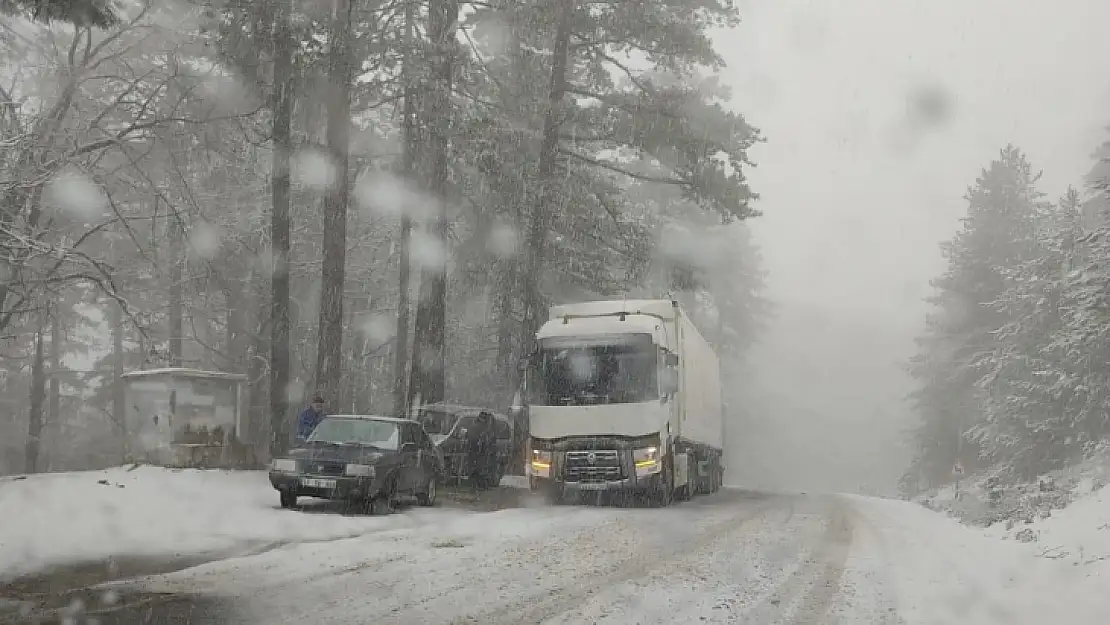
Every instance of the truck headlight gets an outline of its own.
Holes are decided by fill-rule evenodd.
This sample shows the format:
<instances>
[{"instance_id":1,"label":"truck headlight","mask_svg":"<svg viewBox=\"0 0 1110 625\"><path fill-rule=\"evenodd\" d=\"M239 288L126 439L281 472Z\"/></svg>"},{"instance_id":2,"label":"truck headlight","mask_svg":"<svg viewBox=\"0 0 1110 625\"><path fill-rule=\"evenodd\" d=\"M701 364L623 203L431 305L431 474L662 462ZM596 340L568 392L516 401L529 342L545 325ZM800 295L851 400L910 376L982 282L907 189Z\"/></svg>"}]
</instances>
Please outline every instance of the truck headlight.
<instances>
[{"instance_id":1,"label":"truck headlight","mask_svg":"<svg viewBox=\"0 0 1110 625\"><path fill-rule=\"evenodd\" d=\"M345 474L349 476L364 477L373 477L375 474L375 467L370 465L356 464L347 464L345 468Z\"/></svg>"},{"instance_id":2,"label":"truck headlight","mask_svg":"<svg viewBox=\"0 0 1110 625\"><path fill-rule=\"evenodd\" d=\"M293 459L274 459L271 464L271 470L276 472L293 473L297 472L297 462Z\"/></svg>"},{"instance_id":3,"label":"truck headlight","mask_svg":"<svg viewBox=\"0 0 1110 625\"><path fill-rule=\"evenodd\" d=\"M637 449L633 451L633 457L635 468L637 475L647 475L659 472L661 468L660 456L658 447L648 447L641 449Z\"/></svg>"},{"instance_id":4,"label":"truck headlight","mask_svg":"<svg viewBox=\"0 0 1110 625\"><path fill-rule=\"evenodd\" d=\"M532 450L531 461L529 467L532 475L539 477L549 477L551 472L552 456L552 452L540 450Z\"/></svg>"}]
</instances>

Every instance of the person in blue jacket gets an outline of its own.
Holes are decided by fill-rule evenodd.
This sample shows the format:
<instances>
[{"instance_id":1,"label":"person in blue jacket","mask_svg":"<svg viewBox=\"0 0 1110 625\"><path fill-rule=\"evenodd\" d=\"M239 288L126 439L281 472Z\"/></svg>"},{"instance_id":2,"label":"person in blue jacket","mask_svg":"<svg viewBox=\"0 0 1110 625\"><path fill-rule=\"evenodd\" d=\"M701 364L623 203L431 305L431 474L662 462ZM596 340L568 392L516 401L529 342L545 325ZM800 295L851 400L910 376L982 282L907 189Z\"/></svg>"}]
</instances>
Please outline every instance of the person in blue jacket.
<instances>
[{"instance_id":1,"label":"person in blue jacket","mask_svg":"<svg viewBox=\"0 0 1110 625\"><path fill-rule=\"evenodd\" d=\"M297 420L296 435L296 441L301 444L308 438L316 427L325 416L325 399L318 394L313 397L312 403L303 409L300 413Z\"/></svg>"}]
</instances>

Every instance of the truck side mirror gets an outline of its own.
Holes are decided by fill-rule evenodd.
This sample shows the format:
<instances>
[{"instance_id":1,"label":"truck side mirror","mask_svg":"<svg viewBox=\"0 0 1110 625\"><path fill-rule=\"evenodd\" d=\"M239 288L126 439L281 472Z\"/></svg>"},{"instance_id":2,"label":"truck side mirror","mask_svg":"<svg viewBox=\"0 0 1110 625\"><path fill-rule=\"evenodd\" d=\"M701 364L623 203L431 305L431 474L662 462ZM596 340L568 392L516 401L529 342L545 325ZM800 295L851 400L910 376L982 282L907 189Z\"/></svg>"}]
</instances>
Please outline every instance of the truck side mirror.
<instances>
[{"instance_id":1,"label":"truck side mirror","mask_svg":"<svg viewBox=\"0 0 1110 625\"><path fill-rule=\"evenodd\" d=\"M660 389L663 396L668 396L678 392L679 388L679 379L677 369L667 367L662 370L660 374Z\"/></svg>"},{"instance_id":2,"label":"truck side mirror","mask_svg":"<svg viewBox=\"0 0 1110 625\"><path fill-rule=\"evenodd\" d=\"M525 357L521 359L518 363L518 369L520 372L524 372L528 370L531 363L530 358Z\"/></svg>"},{"instance_id":3,"label":"truck side mirror","mask_svg":"<svg viewBox=\"0 0 1110 625\"><path fill-rule=\"evenodd\" d=\"M679 358L677 354L671 353L669 352L665 354L665 363L667 367L677 367L679 363Z\"/></svg>"}]
</instances>

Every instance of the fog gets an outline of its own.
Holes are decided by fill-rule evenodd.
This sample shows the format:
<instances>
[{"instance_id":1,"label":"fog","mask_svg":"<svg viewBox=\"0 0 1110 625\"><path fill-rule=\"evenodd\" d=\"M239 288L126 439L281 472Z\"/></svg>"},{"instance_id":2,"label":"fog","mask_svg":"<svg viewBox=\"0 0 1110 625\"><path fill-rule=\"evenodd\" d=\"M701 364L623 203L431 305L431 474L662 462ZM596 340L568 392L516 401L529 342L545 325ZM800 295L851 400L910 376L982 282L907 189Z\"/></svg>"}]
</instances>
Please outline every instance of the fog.
<instances>
[{"instance_id":1,"label":"fog","mask_svg":"<svg viewBox=\"0 0 1110 625\"><path fill-rule=\"evenodd\" d=\"M744 24L722 48L731 66L726 75L735 88L734 103L769 139L752 152L758 167L749 173L764 215L750 222L769 269L768 295L780 309L772 329L750 356L752 400L744 412L746 432L729 432L739 452L732 463L758 486L793 489L892 492L910 453L901 443L914 418L902 399L910 384L900 367L913 351L913 337L922 329L930 280L943 269L937 243L951 236L967 206L961 196L981 170L1008 141L1020 146L1044 173L1040 188L1054 199L1070 184L1079 184L1110 119L1110 44L1104 36L1110 5L1092 0L1062 0L1050 3L1027 0L844 0L834 3L811 0L747 1Z\"/></svg>"}]
</instances>

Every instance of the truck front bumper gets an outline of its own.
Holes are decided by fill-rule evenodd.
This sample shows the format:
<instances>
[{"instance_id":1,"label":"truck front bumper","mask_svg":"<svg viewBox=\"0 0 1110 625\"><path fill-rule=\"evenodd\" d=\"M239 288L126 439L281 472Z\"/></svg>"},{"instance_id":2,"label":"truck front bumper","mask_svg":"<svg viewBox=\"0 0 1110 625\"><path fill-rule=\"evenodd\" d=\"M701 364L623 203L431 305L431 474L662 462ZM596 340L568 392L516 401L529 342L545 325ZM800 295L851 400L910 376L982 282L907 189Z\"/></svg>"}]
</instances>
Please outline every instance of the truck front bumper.
<instances>
[{"instance_id":1,"label":"truck front bumper","mask_svg":"<svg viewBox=\"0 0 1110 625\"><path fill-rule=\"evenodd\" d=\"M553 489L560 488L565 492L570 493L605 492L649 492L658 488L661 478L660 472L648 475L636 476L614 480L583 482L569 482L558 479L533 475L530 476L530 486L533 491L540 492L548 492Z\"/></svg>"}]
</instances>

